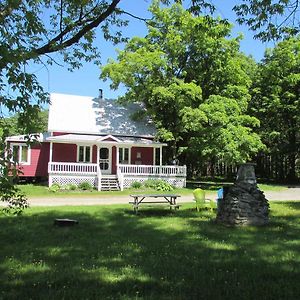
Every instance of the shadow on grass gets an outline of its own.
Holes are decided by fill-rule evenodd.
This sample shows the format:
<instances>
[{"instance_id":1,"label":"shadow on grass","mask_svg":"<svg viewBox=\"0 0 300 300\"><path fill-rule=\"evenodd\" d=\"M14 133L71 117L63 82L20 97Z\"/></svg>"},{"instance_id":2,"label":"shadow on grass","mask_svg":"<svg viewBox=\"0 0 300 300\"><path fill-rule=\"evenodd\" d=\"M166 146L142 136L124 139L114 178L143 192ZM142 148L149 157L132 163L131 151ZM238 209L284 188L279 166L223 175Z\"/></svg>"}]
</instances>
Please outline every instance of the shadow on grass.
<instances>
[{"instance_id":1,"label":"shadow on grass","mask_svg":"<svg viewBox=\"0 0 300 300\"><path fill-rule=\"evenodd\" d=\"M137 216L125 206L95 207L79 207L31 209L24 216L16 218L0 217L1 258L0 273L1 290L0 299L175 299L293 299L299 292L299 208L299 204L285 210L292 210L293 214L281 214L280 206L276 207L269 226L261 228L228 228L214 223L214 215L208 211L198 213L190 206L185 206L175 213L165 210L141 210ZM67 218L78 219L79 224L72 227L53 227L54 218Z\"/></svg>"}]
</instances>

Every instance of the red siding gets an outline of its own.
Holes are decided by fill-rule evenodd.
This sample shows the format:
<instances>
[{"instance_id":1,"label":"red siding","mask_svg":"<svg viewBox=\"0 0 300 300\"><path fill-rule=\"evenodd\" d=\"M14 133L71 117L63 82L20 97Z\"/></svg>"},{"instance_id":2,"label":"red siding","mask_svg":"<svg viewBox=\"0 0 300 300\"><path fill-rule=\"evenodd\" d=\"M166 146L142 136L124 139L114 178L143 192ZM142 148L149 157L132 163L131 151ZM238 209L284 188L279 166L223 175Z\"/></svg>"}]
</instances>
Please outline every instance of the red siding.
<instances>
[{"instance_id":1,"label":"red siding","mask_svg":"<svg viewBox=\"0 0 300 300\"><path fill-rule=\"evenodd\" d=\"M53 132L52 134L53 136L57 136L69 134L70 133L58 132Z\"/></svg>"},{"instance_id":2,"label":"red siding","mask_svg":"<svg viewBox=\"0 0 300 300\"><path fill-rule=\"evenodd\" d=\"M154 148L146 147L132 147L131 152L131 164L138 164L149 165L153 165L153 154ZM141 158L137 158L137 153L140 152L141 154Z\"/></svg>"},{"instance_id":3,"label":"red siding","mask_svg":"<svg viewBox=\"0 0 300 300\"><path fill-rule=\"evenodd\" d=\"M92 163L97 163L97 146L95 145L93 145L92 154Z\"/></svg>"},{"instance_id":4,"label":"red siding","mask_svg":"<svg viewBox=\"0 0 300 300\"><path fill-rule=\"evenodd\" d=\"M54 143L53 146L53 156L52 161L55 162L76 162L77 154L77 146L74 144L59 144Z\"/></svg>"},{"instance_id":5,"label":"red siding","mask_svg":"<svg viewBox=\"0 0 300 300\"><path fill-rule=\"evenodd\" d=\"M30 165L22 165L21 164L20 169L23 174L20 174L20 177L39 177L37 176L43 177L48 176L48 170L49 152L50 146L49 148L49 143L43 143L41 144L37 145L33 145L32 144L30 153L31 153L30 161Z\"/></svg>"}]
</instances>

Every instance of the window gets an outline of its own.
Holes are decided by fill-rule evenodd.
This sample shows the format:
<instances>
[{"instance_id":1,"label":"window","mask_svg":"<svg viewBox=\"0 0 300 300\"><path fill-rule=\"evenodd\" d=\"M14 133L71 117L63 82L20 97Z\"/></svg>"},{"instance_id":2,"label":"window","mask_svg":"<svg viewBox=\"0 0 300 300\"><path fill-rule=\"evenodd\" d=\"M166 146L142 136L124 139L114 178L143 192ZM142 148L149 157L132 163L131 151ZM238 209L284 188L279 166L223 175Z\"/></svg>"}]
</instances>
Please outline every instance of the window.
<instances>
[{"instance_id":1,"label":"window","mask_svg":"<svg viewBox=\"0 0 300 300\"><path fill-rule=\"evenodd\" d=\"M119 148L119 163L129 164L129 148Z\"/></svg>"},{"instance_id":2,"label":"window","mask_svg":"<svg viewBox=\"0 0 300 300\"><path fill-rule=\"evenodd\" d=\"M29 146L25 144L12 144L11 147L12 160L17 163L28 164L30 164L30 155Z\"/></svg>"},{"instance_id":3,"label":"window","mask_svg":"<svg viewBox=\"0 0 300 300\"><path fill-rule=\"evenodd\" d=\"M78 146L77 157L77 161L80 162L91 162L92 154L91 156L92 147L88 146Z\"/></svg>"}]
</instances>

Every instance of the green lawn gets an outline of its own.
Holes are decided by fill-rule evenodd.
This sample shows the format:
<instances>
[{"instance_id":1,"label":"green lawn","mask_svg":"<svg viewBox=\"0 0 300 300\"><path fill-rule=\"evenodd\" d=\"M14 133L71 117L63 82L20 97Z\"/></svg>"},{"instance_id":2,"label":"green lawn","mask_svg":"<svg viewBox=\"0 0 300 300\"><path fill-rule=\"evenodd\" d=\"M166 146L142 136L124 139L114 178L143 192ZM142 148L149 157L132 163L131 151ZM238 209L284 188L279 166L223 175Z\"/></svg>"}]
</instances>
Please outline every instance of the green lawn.
<instances>
[{"instance_id":1,"label":"green lawn","mask_svg":"<svg viewBox=\"0 0 300 300\"><path fill-rule=\"evenodd\" d=\"M128 205L81 207L29 208L22 217L0 217L0 241L0 299L215 299L297 299L300 294L300 202L271 202L271 210L270 225L265 227L228 228L214 223L214 213L208 212L197 213L191 205L184 205L175 214L167 210L156 210L142 209L139 215L134 215ZM80 224L73 227L65 228L52 226L54 218L76 218Z\"/></svg>"},{"instance_id":2,"label":"green lawn","mask_svg":"<svg viewBox=\"0 0 300 300\"><path fill-rule=\"evenodd\" d=\"M99 192L95 190L89 191L79 191L81 190L73 191L65 191L53 192L49 191L47 185L33 184L22 184L17 186L29 197L77 197L91 197L108 196L127 195L135 193L145 193L143 192L152 193L158 193L157 191L148 189L147 190L137 189L127 189L123 191L105 192ZM181 195L192 195L193 190L198 187L200 187L206 190L207 194L215 194L218 189L222 187L222 183L198 183L193 185L190 184L187 188L176 189L171 193L177 193ZM275 185L259 184L259 188L263 191L283 191L287 188L285 186Z\"/></svg>"}]
</instances>

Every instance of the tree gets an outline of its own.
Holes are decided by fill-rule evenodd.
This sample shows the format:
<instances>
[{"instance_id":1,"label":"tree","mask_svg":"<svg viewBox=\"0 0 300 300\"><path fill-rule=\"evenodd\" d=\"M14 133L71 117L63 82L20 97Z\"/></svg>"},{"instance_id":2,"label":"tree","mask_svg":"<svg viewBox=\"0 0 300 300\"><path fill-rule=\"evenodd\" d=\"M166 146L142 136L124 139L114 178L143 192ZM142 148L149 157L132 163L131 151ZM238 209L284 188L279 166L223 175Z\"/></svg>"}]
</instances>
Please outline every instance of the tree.
<instances>
[{"instance_id":1,"label":"tree","mask_svg":"<svg viewBox=\"0 0 300 300\"><path fill-rule=\"evenodd\" d=\"M260 66L259 71L253 92L253 98L251 103L251 107L257 117L261 120L262 128L262 139L267 145L273 160L278 163L274 168L276 171L278 179L287 179L293 182L296 178L296 162L299 158L300 142L300 104L299 100L300 96L300 41L299 37L294 37L281 42L273 49L268 50ZM287 171L284 170L284 161L286 161Z\"/></svg>"},{"instance_id":2,"label":"tree","mask_svg":"<svg viewBox=\"0 0 300 300\"><path fill-rule=\"evenodd\" d=\"M263 41L278 40L293 35L297 35L300 30L299 16L300 2L299 0L243 0L237 1L233 8L237 16L237 22L241 24L246 24L250 30L255 31L255 37ZM191 0L190 11L196 14L204 14L202 13L213 14L216 10L216 1L202 0ZM181 3L185 1L177 1Z\"/></svg>"},{"instance_id":3,"label":"tree","mask_svg":"<svg viewBox=\"0 0 300 300\"><path fill-rule=\"evenodd\" d=\"M283 39L284 38L292 35L296 35L300 32L299 13L299 0L277 0L273 1L267 0L243 0L241 4L237 4L233 9L237 14L237 20L239 23L248 25L249 29L256 32L255 37L264 41Z\"/></svg>"},{"instance_id":4,"label":"tree","mask_svg":"<svg viewBox=\"0 0 300 300\"><path fill-rule=\"evenodd\" d=\"M0 21L1 25L0 32L1 39L0 46L0 99L1 107L5 107L9 112L22 112L24 121L22 126L26 127L30 118L35 114L34 106L43 104L48 101L47 95L43 90L34 74L27 71L29 63L46 65L56 63L51 53L59 53L71 69L80 67L84 61L91 61L99 57L98 49L93 45L96 27L101 26L105 38L117 42L121 40L121 34L111 35L109 30L112 25L120 26L126 23L118 19L117 5L121 0L103 1L72 1L68 0L56 1L47 0L43 1L18 1L7 0L0 3ZM44 19L48 13L48 20Z\"/></svg>"},{"instance_id":5,"label":"tree","mask_svg":"<svg viewBox=\"0 0 300 300\"><path fill-rule=\"evenodd\" d=\"M259 125L258 119L245 115L250 98L249 89L251 82L246 70L249 65L249 58L245 58L239 51L239 38L229 39L230 25L222 20L209 17L195 16L181 7L180 3L161 10L158 1L154 1L150 9L153 15L152 21L148 25L148 33L145 38L136 37L129 41L123 51L119 51L117 61L110 60L106 66L102 67L102 78L112 80L111 87L115 89L122 83L127 87L128 91L120 100L124 102L140 101L159 129L158 137L171 143L173 147L173 155L178 155L179 148L184 148L194 162L196 156L208 159L213 164L216 159L222 159L228 162L240 162L248 159L263 146L257 134L251 128Z\"/></svg>"},{"instance_id":6,"label":"tree","mask_svg":"<svg viewBox=\"0 0 300 300\"><path fill-rule=\"evenodd\" d=\"M126 25L126 21L121 20L119 16L121 12L117 7L121 0L104 1L66 0L57 1L49 0L37 1L6 0L0 2L0 105L1 119L3 112L17 113L18 123L23 129L23 133L30 133L35 126L32 120L36 120L36 115L42 105L48 101L48 96L40 85L36 76L29 72L29 64L51 65L56 62L52 54L60 54L64 61L69 65L69 69L72 70L80 67L84 61L98 60L99 52L94 44L95 32L97 26L101 28L104 38L116 43L123 40L120 30L111 35L111 28ZM17 175L16 170L11 170L8 166L10 158L8 154L7 159L0 159L1 176L0 185L0 199L4 201L10 200L14 207L17 202L23 203L24 197L14 188L11 174ZM2 144L0 150L2 154L6 145ZM2 135L8 130L2 127ZM6 123L1 121L2 125Z\"/></svg>"}]
</instances>

